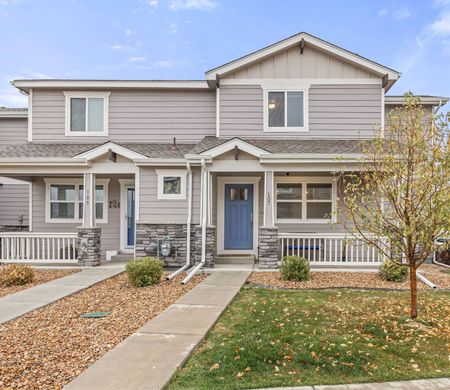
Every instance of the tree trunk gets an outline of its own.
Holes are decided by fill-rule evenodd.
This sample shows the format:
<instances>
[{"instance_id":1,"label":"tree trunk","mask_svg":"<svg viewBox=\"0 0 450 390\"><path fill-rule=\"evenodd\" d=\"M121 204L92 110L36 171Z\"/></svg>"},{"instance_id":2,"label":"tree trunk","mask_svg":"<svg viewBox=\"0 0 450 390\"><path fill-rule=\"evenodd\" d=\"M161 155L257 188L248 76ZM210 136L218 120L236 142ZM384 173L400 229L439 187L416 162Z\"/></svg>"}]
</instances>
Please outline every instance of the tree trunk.
<instances>
[{"instance_id":1,"label":"tree trunk","mask_svg":"<svg viewBox=\"0 0 450 390\"><path fill-rule=\"evenodd\" d=\"M417 280L416 269L414 265L410 264L409 268L410 274L410 280L411 302L411 308L410 315L411 319L416 319L418 314L418 307L417 286Z\"/></svg>"}]
</instances>

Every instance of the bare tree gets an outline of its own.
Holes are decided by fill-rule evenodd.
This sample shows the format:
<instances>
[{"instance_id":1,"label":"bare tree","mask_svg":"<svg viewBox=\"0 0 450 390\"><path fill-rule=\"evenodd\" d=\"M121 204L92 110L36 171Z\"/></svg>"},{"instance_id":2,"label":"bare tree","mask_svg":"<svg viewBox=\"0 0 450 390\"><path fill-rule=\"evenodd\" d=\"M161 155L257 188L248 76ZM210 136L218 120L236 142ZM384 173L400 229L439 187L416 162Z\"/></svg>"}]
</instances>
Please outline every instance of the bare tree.
<instances>
[{"instance_id":1,"label":"bare tree","mask_svg":"<svg viewBox=\"0 0 450 390\"><path fill-rule=\"evenodd\" d=\"M353 235L361 237L363 241L375 247L388 259L397 264L404 264L409 267L411 298L411 318L416 318L418 314L417 283L416 271L425 260L437 249L435 239L450 231L450 149L448 125L445 117L426 113L418 98L410 94L405 94L403 105L391 111L387 119L387 125L384 131L385 137L380 136L363 143L363 156L359 172L343 173L343 201L348 217L346 227ZM374 238L383 236L383 240Z\"/></svg>"}]
</instances>

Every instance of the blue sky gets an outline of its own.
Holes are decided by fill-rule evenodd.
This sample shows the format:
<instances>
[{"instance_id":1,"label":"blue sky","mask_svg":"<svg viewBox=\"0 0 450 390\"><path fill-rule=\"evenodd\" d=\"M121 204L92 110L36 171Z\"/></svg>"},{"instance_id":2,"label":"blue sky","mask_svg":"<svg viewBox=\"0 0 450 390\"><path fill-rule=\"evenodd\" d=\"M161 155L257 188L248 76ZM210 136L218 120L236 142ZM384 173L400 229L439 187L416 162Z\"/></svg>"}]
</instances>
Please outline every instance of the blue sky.
<instances>
[{"instance_id":1,"label":"blue sky","mask_svg":"<svg viewBox=\"0 0 450 390\"><path fill-rule=\"evenodd\" d=\"M305 31L402 72L402 77L388 93L397 95L412 89L414 93L450 96L450 0L383 1L367 0L314 1L292 0L137 0L0 0L0 106L24 106L27 100L8 84L13 78L89 78L112 79L203 79L205 71L301 31Z\"/></svg>"}]
</instances>

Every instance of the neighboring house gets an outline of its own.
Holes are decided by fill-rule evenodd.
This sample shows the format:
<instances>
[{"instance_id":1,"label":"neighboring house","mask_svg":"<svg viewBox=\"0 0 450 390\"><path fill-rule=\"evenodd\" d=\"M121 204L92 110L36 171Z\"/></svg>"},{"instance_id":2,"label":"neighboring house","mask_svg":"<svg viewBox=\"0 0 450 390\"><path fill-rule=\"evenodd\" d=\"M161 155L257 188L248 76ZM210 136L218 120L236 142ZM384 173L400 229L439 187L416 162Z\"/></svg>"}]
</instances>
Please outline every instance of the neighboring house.
<instances>
[{"instance_id":1,"label":"neighboring house","mask_svg":"<svg viewBox=\"0 0 450 390\"><path fill-rule=\"evenodd\" d=\"M306 256L313 265L348 264L373 265L382 260L380 255L356 240L347 240L343 223L345 212L337 212L341 187L334 174L344 168L350 171L357 169L361 140L373 137L384 124L386 111L401 104L401 98L384 96L401 75L396 71L305 33L301 33L206 72L206 79L196 81L108 80L14 80L13 85L29 96L27 133L17 143L0 148L0 174L12 178L21 178L31 184L29 223L32 234L3 237L3 259L32 260L72 259L79 255L81 263L94 264L119 252L137 256L165 254L161 242L169 235L170 253L165 257L167 264L202 263L212 266L217 258L246 255L249 260L258 259L260 267L276 267L281 255L294 253ZM431 113L447 102L445 97L425 97L424 104ZM21 246L20 239L29 241Z\"/></svg>"},{"instance_id":2,"label":"neighboring house","mask_svg":"<svg viewBox=\"0 0 450 390\"><path fill-rule=\"evenodd\" d=\"M0 177L0 232L28 230L29 204L29 197L30 185L26 182L8 178ZM25 143L27 138L27 108L10 108L0 107L0 147L6 145L12 145L20 143Z\"/></svg>"}]
</instances>

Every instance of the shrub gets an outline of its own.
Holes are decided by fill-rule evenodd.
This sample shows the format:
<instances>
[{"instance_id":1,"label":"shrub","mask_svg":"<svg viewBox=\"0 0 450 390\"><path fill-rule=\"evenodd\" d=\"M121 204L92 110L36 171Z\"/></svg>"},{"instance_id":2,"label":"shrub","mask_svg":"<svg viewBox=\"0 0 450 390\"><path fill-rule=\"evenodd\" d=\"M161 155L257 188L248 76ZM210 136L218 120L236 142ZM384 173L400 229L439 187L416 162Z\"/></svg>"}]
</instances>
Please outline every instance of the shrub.
<instances>
[{"instance_id":1,"label":"shrub","mask_svg":"<svg viewBox=\"0 0 450 390\"><path fill-rule=\"evenodd\" d=\"M287 256L283 258L281 268L281 272L283 279L291 281L305 281L309 280L309 276L310 268L309 262L304 258L299 256Z\"/></svg>"},{"instance_id":2,"label":"shrub","mask_svg":"<svg viewBox=\"0 0 450 390\"><path fill-rule=\"evenodd\" d=\"M380 266L379 270L379 274L382 279L387 281L398 282L402 282L406 280L408 273L408 266L404 265L400 265L389 260L387 260Z\"/></svg>"},{"instance_id":3,"label":"shrub","mask_svg":"<svg viewBox=\"0 0 450 390\"><path fill-rule=\"evenodd\" d=\"M133 260L127 263L126 267L126 271L129 279L131 283L134 287L143 287L156 284L159 282L163 273L163 262L155 258L151 257L146 257L139 260Z\"/></svg>"},{"instance_id":4,"label":"shrub","mask_svg":"<svg viewBox=\"0 0 450 390\"><path fill-rule=\"evenodd\" d=\"M0 268L0 285L7 287L11 286L22 285L30 283L34 280L35 273L32 267L24 265L15 264L11 264Z\"/></svg>"}]
</instances>

